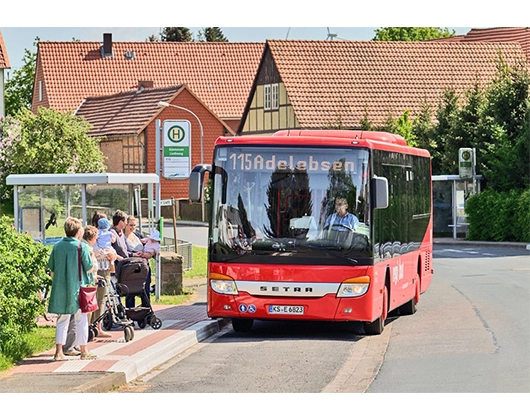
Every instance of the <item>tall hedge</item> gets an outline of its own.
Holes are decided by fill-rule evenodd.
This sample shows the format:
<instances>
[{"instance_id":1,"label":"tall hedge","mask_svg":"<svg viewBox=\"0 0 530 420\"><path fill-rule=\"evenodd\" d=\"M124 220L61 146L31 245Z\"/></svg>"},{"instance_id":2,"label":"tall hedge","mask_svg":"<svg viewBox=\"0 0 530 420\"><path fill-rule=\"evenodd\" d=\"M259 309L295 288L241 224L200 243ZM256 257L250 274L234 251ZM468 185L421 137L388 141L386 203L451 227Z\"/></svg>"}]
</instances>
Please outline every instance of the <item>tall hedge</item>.
<instances>
[{"instance_id":1,"label":"tall hedge","mask_svg":"<svg viewBox=\"0 0 530 420\"><path fill-rule=\"evenodd\" d=\"M49 251L44 245L33 240L29 235L16 232L10 218L3 215L0 219L0 353L9 353L8 346L15 347L20 344L20 340L23 334L29 331L36 326L36 318L45 310L45 305L38 296L38 292L51 285L51 281L46 272L46 267L49 256Z\"/></svg>"},{"instance_id":2,"label":"tall hedge","mask_svg":"<svg viewBox=\"0 0 530 420\"><path fill-rule=\"evenodd\" d=\"M492 189L488 189L479 195L469 197L466 202L466 208L467 220L469 223L468 240L495 241L520 242L530 242L530 190L514 190L506 192L499 192Z\"/></svg>"}]
</instances>

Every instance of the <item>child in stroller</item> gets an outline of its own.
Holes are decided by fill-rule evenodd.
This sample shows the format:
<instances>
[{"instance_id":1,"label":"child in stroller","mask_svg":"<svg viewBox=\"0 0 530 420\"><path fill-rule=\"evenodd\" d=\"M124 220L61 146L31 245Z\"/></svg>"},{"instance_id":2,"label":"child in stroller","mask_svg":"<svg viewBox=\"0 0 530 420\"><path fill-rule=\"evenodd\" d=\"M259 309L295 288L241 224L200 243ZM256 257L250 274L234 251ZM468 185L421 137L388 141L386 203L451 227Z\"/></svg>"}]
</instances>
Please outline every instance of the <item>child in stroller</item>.
<instances>
[{"instance_id":1,"label":"child in stroller","mask_svg":"<svg viewBox=\"0 0 530 420\"><path fill-rule=\"evenodd\" d=\"M116 267L117 289L120 296L137 296L144 297L143 301L145 306L141 306L132 308L125 308L125 315L131 320L137 322L138 326L142 329L149 325L154 329L159 329L163 322L155 315L151 305L149 297L145 295L145 284L149 271L148 260L141 257L129 257L121 260L116 263Z\"/></svg>"}]
</instances>

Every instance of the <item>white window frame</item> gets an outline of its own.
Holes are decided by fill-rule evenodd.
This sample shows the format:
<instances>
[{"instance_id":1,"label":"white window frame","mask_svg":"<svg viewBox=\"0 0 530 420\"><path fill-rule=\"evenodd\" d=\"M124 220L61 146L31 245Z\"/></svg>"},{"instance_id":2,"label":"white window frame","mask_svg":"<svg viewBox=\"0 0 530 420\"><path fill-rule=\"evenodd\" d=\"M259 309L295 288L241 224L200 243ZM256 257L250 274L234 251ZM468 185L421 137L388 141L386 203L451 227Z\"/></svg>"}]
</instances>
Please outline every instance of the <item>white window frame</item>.
<instances>
[{"instance_id":1,"label":"white window frame","mask_svg":"<svg viewBox=\"0 0 530 420\"><path fill-rule=\"evenodd\" d=\"M279 86L277 83L271 85L271 109L275 110L279 109Z\"/></svg>"},{"instance_id":2,"label":"white window frame","mask_svg":"<svg viewBox=\"0 0 530 420\"><path fill-rule=\"evenodd\" d=\"M264 89L263 104L264 110L270 110L271 108L271 85L264 85Z\"/></svg>"}]
</instances>

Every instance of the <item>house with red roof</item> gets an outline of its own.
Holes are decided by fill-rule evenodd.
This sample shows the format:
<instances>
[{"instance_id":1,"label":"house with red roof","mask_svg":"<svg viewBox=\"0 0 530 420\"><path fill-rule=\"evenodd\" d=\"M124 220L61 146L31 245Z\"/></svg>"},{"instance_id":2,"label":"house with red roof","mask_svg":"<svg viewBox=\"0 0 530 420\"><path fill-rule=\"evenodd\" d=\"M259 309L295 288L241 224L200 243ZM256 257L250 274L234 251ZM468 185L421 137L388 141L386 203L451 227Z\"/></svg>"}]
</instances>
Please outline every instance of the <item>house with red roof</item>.
<instances>
[{"instance_id":1,"label":"house with red roof","mask_svg":"<svg viewBox=\"0 0 530 420\"><path fill-rule=\"evenodd\" d=\"M176 121L188 120L190 124L191 137L198 141L192 142L190 156L191 167L201 162L203 153L205 161L210 162L213 156L213 141L204 141L202 145L200 139L215 139L220 136L232 133L231 128L190 91L185 84L159 88L141 88L134 91L124 92L111 95L85 98L76 111L76 115L84 118L93 126L88 135L105 139L99 144L106 160L107 172L156 173L156 119L163 121L167 120ZM174 179L169 180L161 179L161 198L188 198L188 180ZM159 102L173 104L177 103L187 109L193 109L197 119L193 117L186 111L173 107L159 107Z\"/></svg>"},{"instance_id":2,"label":"house with red roof","mask_svg":"<svg viewBox=\"0 0 530 420\"><path fill-rule=\"evenodd\" d=\"M366 120L375 125L382 125L390 118L395 119L408 110L412 119L419 114L424 103L436 109L445 89L452 88L460 93L478 83L489 83L495 76L500 55L510 65L527 62L523 46L518 42L445 42L327 41L268 40L237 133L241 135L254 134L270 134L281 129L318 129L333 128L360 129L362 121Z\"/></svg>"},{"instance_id":3,"label":"house with red roof","mask_svg":"<svg viewBox=\"0 0 530 420\"><path fill-rule=\"evenodd\" d=\"M211 161L214 140L219 136L234 133L240 122L244 107L261 58L264 43L194 42L114 42L111 34L103 34L103 42L62 42L42 41L38 43L37 60L31 111L36 112L39 106L49 107L60 111L70 111L87 119L94 127L89 134L103 138L100 146L105 156L108 171L123 172L155 172L156 142L155 120L176 119L190 121L192 151L191 166L200 163L202 153L206 162ZM161 179L161 198L184 198L188 196L187 182L183 180ZM175 105L164 108L157 106L160 101ZM201 124L204 133L201 137Z\"/></svg>"},{"instance_id":4,"label":"house with red roof","mask_svg":"<svg viewBox=\"0 0 530 420\"><path fill-rule=\"evenodd\" d=\"M36 70L31 111L35 112L40 105L62 111L75 111L85 98L133 91L142 86L158 88L183 84L234 131L238 127L262 54L265 43L200 42L115 42L107 32L101 42L64 42L42 41L38 43Z\"/></svg>"},{"instance_id":5,"label":"house with red roof","mask_svg":"<svg viewBox=\"0 0 530 420\"><path fill-rule=\"evenodd\" d=\"M0 32L0 117L5 116L5 76L4 74L5 70L10 68L10 64L7 52L1 31Z\"/></svg>"}]
</instances>

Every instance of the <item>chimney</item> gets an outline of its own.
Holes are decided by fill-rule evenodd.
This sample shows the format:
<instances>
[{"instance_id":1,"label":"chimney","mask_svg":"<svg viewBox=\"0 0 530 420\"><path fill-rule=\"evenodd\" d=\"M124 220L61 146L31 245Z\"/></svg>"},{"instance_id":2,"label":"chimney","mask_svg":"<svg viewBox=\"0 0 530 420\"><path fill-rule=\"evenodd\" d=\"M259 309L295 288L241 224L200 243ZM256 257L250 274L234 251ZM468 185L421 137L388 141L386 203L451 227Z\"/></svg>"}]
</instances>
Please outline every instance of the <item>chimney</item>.
<instances>
[{"instance_id":1,"label":"chimney","mask_svg":"<svg viewBox=\"0 0 530 420\"><path fill-rule=\"evenodd\" d=\"M103 44L101 48L102 48L102 57L104 58L113 56L112 41L112 34L110 33L104 33L103 36Z\"/></svg>"},{"instance_id":2,"label":"chimney","mask_svg":"<svg viewBox=\"0 0 530 420\"><path fill-rule=\"evenodd\" d=\"M147 89L149 88L153 88L154 84L152 80L139 80L138 83L138 89L142 89L143 88Z\"/></svg>"}]
</instances>

